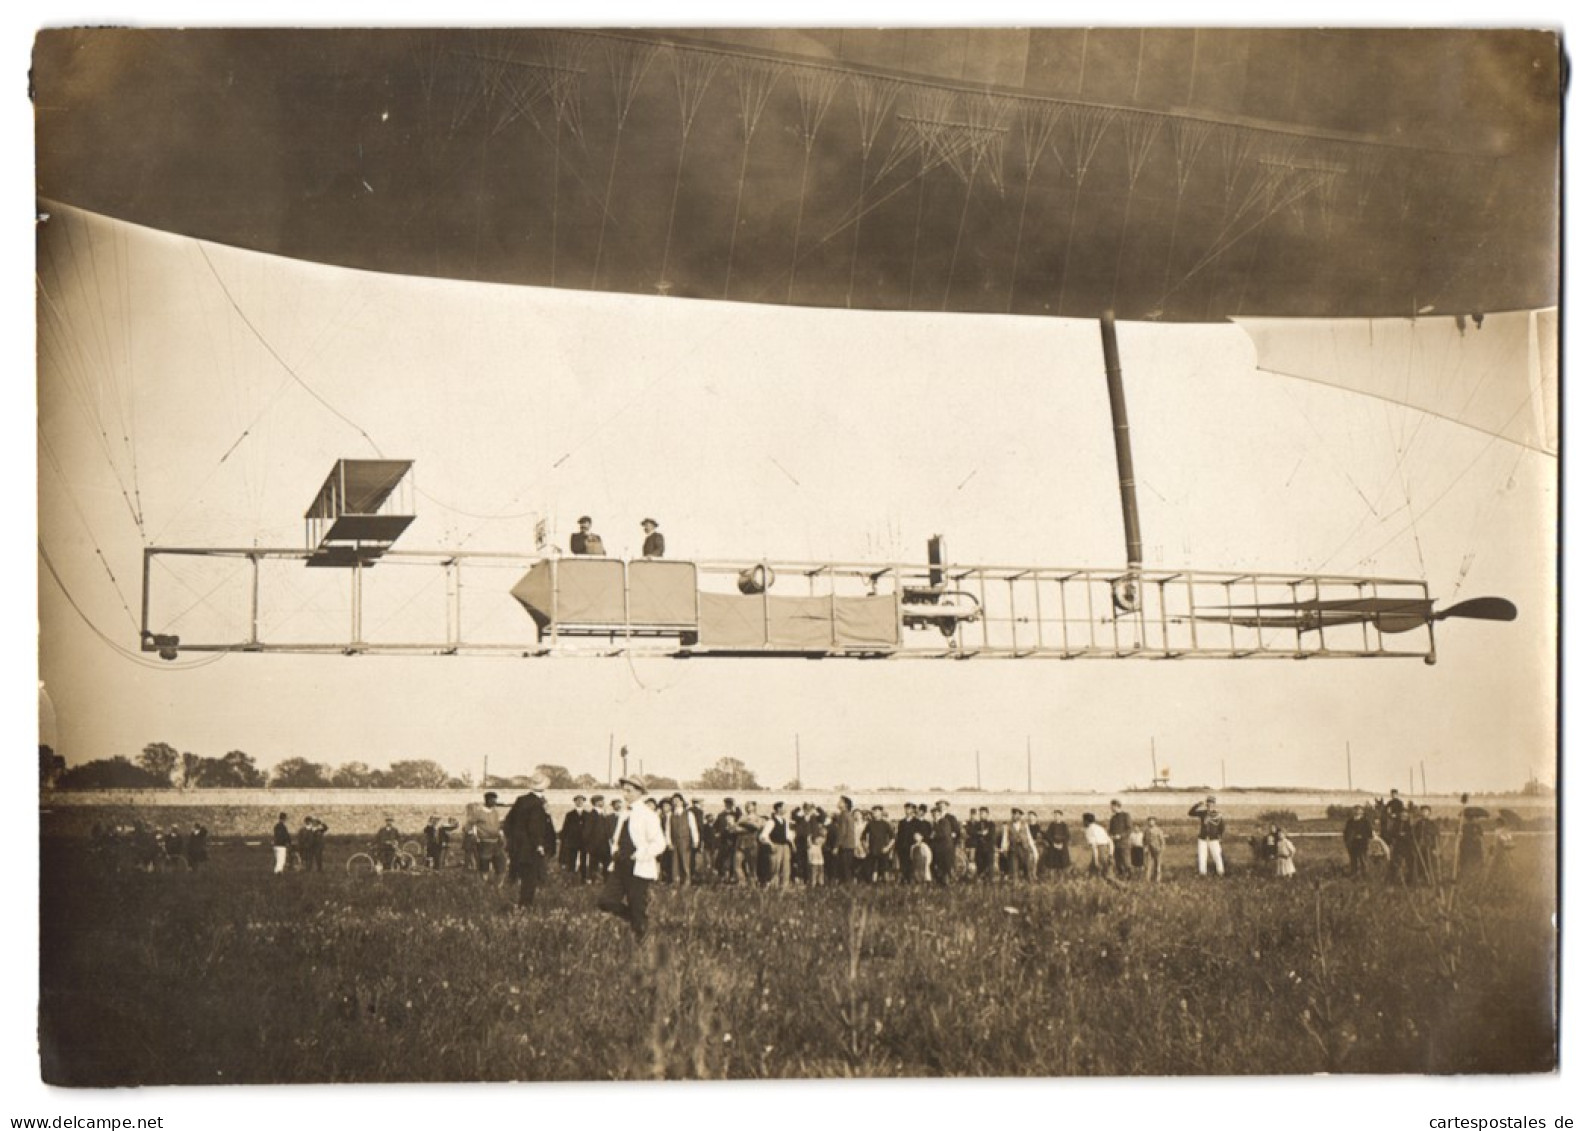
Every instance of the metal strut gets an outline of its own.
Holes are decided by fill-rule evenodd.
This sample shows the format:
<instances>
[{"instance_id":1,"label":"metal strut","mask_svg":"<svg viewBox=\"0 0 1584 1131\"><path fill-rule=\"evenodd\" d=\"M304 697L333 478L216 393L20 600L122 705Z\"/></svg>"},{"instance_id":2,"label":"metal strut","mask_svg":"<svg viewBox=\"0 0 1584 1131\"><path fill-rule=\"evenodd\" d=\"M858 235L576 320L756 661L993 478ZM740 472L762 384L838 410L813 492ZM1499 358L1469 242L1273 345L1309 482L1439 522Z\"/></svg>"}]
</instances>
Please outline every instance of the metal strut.
<instances>
[{"instance_id":1,"label":"metal strut","mask_svg":"<svg viewBox=\"0 0 1584 1131\"><path fill-rule=\"evenodd\" d=\"M1113 586L1113 600L1120 611L1133 612L1139 608L1142 596L1139 582L1142 571L1142 544L1128 421L1113 311L1107 310L1101 315L1101 332L1112 421L1127 553L1127 576Z\"/></svg>"}]
</instances>

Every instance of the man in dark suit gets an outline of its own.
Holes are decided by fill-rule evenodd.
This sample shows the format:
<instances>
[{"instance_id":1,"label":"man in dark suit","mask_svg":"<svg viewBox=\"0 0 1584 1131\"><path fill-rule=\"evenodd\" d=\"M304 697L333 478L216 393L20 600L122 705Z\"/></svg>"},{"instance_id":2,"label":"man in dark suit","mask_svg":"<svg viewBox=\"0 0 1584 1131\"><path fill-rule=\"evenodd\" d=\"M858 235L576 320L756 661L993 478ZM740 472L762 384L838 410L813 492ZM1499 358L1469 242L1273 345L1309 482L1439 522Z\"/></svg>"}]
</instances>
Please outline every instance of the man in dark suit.
<instances>
[{"instance_id":1,"label":"man in dark suit","mask_svg":"<svg viewBox=\"0 0 1584 1131\"><path fill-rule=\"evenodd\" d=\"M895 831L900 883L911 883L915 880L912 867L911 847L914 834L918 829L916 818L916 806L912 803L904 803L902 819L897 823Z\"/></svg>"},{"instance_id":2,"label":"man in dark suit","mask_svg":"<svg viewBox=\"0 0 1584 1131\"><path fill-rule=\"evenodd\" d=\"M936 883L947 884L954 880L956 851L961 839L961 825L955 815L950 812L949 802L943 799L937 803L937 814L932 831L931 842L933 853L933 865Z\"/></svg>"},{"instance_id":3,"label":"man in dark suit","mask_svg":"<svg viewBox=\"0 0 1584 1131\"><path fill-rule=\"evenodd\" d=\"M584 818L582 824L582 846L584 865L583 878L602 882L610 863L610 836L615 826L604 809L605 801L603 795L595 795L591 800L591 808Z\"/></svg>"},{"instance_id":4,"label":"man in dark suit","mask_svg":"<svg viewBox=\"0 0 1584 1131\"><path fill-rule=\"evenodd\" d=\"M847 884L855 880L855 862L859 839L859 826L852 799L843 795L838 801L837 811L832 832L832 842L835 854L835 866L834 877L838 883Z\"/></svg>"},{"instance_id":5,"label":"man in dark suit","mask_svg":"<svg viewBox=\"0 0 1584 1131\"><path fill-rule=\"evenodd\" d=\"M605 551L601 537L591 531L592 519L586 515L578 519L578 531L571 535L570 542L571 554L579 556L605 556Z\"/></svg>"},{"instance_id":6,"label":"man in dark suit","mask_svg":"<svg viewBox=\"0 0 1584 1131\"><path fill-rule=\"evenodd\" d=\"M559 841L559 860L563 871L586 876L585 849L583 842L583 825L586 814L586 797L580 794L574 797L573 808L564 816Z\"/></svg>"},{"instance_id":7,"label":"man in dark suit","mask_svg":"<svg viewBox=\"0 0 1584 1131\"><path fill-rule=\"evenodd\" d=\"M1107 830L1112 840L1115 872L1118 878L1129 878L1132 873L1130 858L1130 840L1132 829L1131 816L1123 809L1119 800L1111 800L1110 805L1111 813Z\"/></svg>"},{"instance_id":8,"label":"man in dark suit","mask_svg":"<svg viewBox=\"0 0 1584 1131\"><path fill-rule=\"evenodd\" d=\"M988 809L976 808L970 811L970 818L965 826L965 846L972 856L975 877L982 882L995 879L995 847L997 842L995 825L988 819Z\"/></svg>"},{"instance_id":9,"label":"man in dark suit","mask_svg":"<svg viewBox=\"0 0 1584 1131\"><path fill-rule=\"evenodd\" d=\"M1052 874L1058 874L1070 867L1070 831L1061 811L1057 810L1045 827L1045 844L1048 851L1042 855L1042 871L1047 861Z\"/></svg>"},{"instance_id":10,"label":"man in dark suit","mask_svg":"<svg viewBox=\"0 0 1584 1131\"><path fill-rule=\"evenodd\" d=\"M518 907L531 910L539 885L546 879L547 861L555 856L556 838L553 822L548 813L543 792L550 783L545 775L537 774L529 781L529 792L518 798L501 823L510 859L510 877L519 881Z\"/></svg>"},{"instance_id":11,"label":"man in dark suit","mask_svg":"<svg viewBox=\"0 0 1584 1131\"><path fill-rule=\"evenodd\" d=\"M883 806L876 806L873 810L871 820L864 826L863 835L867 854L865 864L865 879L871 882L888 882L892 852L895 845L895 832Z\"/></svg>"},{"instance_id":12,"label":"man in dark suit","mask_svg":"<svg viewBox=\"0 0 1584 1131\"><path fill-rule=\"evenodd\" d=\"M653 518L645 518L641 524L645 534L642 552L643 558L656 559L665 557L665 538L658 530L658 524Z\"/></svg>"},{"instance_id":13,"label":"man in dark suit","mask_svg":"<svg viewBox=\"0 0 1584 1131\"><path fill-rule=\"evenodd\" d=\"M737 814L734 800L729 797L724 799L723 808L712 821L716 846L716 856L713 862L718 878L721 882L736 882L736 844Z\"/></svg>"}]
</instances>

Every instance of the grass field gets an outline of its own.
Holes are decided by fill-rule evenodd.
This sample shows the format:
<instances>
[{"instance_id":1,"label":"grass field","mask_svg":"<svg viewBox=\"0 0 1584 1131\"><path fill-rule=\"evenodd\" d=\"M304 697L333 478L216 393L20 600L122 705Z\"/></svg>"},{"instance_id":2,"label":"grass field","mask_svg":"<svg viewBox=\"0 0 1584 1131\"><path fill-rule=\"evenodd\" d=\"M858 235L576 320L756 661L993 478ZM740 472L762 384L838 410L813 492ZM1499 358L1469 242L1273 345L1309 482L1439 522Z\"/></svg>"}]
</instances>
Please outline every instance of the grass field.
<instances>
[{"instance_id":1,"label":"grass field","mask_svg":"<svg viewBox=\"0 0 1584 1131\"><path fill-rule=\"evenodd\" d=\"M356 845L332 845L324 875L268 875L268 848L219 843L207 868L189 874L101 873L82 841L49 839L42 846L40 1033L45 1081L65 1085L187 1083L950 1075L954 1076L1532 1072L1556 1066L1554 837L1523 838L1504 876L1465 877L1457 886L1409 889L1346 879L1338 846L1305 852L1297 878L1279 881L1243 867L1219 882L1192 875L1191 842L1169 846L1167 883L1113 886L1077 875L1048 883L769 891L711 887L654 891L650 940L637 947L622 924L594 912L594 888L553 880L531 916L512 910L508 893L462 871L352 879L337 866Z\"/></svg>"}]
</instances>

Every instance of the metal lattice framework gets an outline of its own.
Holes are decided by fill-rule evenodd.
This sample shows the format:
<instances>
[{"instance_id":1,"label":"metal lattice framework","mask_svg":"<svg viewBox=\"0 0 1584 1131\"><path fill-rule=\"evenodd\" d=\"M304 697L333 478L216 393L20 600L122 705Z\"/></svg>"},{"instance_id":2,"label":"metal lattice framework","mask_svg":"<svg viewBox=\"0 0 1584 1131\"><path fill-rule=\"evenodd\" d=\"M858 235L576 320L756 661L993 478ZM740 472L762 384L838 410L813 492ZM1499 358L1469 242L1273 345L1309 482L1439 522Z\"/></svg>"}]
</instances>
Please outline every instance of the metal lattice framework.
<instances>
[{"instance_id":1,"label":"metal lattice framework","mask_svg":"<svg viewBox=\"0 0 1584 1131\"><path fill-rule=\"evenodd\" d=\"M293 637L266 627L281 618L262 596L261 582L271 570L299 570L313 551L282 548L149 547L145 551L142 630L145 651L424 655L752 657L895 659L1351 659L1412 658L1435 662L1432 601L1422 581L1318 574L1074 568L1044 566L774 561L645 562L474 551L389 551L374 562L316 574L344 587L343 628L326 635ZM215 568L245 566L226 598L230 635L206 638L175 634L178 604L159 567L175 559L204 560ZM510 579L527 572L597 561L612 577L603 612L591 615L551 589L531 618L509 600ZM443 632L391 639L369 630L366 610L383 578L407 566L427 579L416 589ZM690 595L660 618L639 611L639 570L658 564L687 574ZM731 601L732 631L713 631L707 604ZM491 633L475 634L464 619L463 596L480 606ZM847 610L862 605L869 620L855 629L845 627Z\"/></svg>"}]
</instances>

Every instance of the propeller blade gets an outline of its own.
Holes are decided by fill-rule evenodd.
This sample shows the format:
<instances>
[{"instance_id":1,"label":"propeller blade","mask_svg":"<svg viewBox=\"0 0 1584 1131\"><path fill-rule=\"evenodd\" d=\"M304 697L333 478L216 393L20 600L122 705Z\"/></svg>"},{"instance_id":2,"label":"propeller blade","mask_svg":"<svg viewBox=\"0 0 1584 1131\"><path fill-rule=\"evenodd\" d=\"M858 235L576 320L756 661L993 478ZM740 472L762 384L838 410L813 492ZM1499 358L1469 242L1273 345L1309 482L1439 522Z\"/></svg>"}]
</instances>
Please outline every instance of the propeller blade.
<instances>
[{"instance_id":1,"label":"propeller blade","mask_svg":"<svg viewBox=\"0 0 1584 1131\"><path fill-rule=\"evenodd\" d=\"M1268 610L1355 614L1368 617L1379 614L1410 614L1421 613L1429 617L1432 601L1426 598L1388 598L1362 597L1327 599L1312 599L1290 602L1262 602L1255 604L1212 606L1200 606L1205 608L1235 610L1252 610L1262 613Z\"/></svg>"},{"instance_id":2,"label":"propeller blade","mask_svg":"<svg viewBox=\"0 0 1584 1131\"><path fill-rule=\"evenodd\" d=\"M1506 599L1497 597L1483 597L1466 600L1436 613L1433 618L1438 621L1450 618L1464 618L1510 622L1516 620L1518 611L1514 603Z\"/></svg>"}]
</instances>

